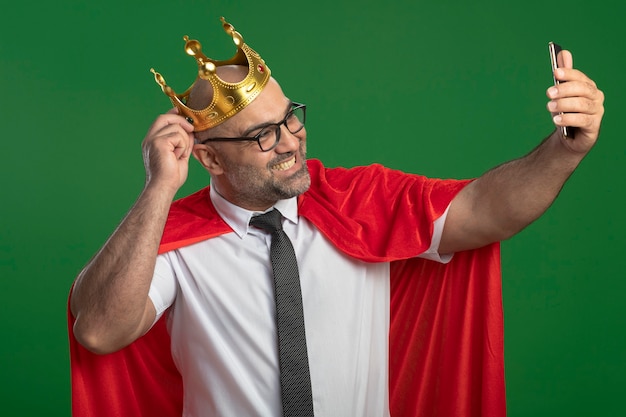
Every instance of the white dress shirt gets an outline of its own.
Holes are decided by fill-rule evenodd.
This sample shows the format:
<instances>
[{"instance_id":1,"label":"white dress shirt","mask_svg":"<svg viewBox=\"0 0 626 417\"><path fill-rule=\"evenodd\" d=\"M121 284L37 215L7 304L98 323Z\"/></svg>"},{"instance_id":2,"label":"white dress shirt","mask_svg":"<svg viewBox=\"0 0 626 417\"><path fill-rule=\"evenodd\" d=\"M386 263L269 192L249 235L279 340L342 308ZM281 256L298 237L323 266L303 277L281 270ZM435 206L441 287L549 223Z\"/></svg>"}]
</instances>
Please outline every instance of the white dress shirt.
<instances>
[{"instance_id":1,"label":"white dress shirt","mask_svg":"<svg viewBox=\"0 0 626 417\"><path fill-rule=\"evenodd\" d=\"M150 293L159 317L171 305L168 324L171 335L173 357L184 379L184 417L225 416L282 416L281 407L273 280L269 256L271 235L247 224L254 213L229 203L211 189L211 199L218 212L234 232L165 253L158 257ZM340 252L307 220L297 216L297 198L279 201L275 206L284 216L283 227L293 244L299 266L315 416L388 416L388 344L390 288L388 263L365 263L346 256ZM431 248L421 256L438 259L437 249L446 214L436 221Z\"/></svg>"}]
</instances>

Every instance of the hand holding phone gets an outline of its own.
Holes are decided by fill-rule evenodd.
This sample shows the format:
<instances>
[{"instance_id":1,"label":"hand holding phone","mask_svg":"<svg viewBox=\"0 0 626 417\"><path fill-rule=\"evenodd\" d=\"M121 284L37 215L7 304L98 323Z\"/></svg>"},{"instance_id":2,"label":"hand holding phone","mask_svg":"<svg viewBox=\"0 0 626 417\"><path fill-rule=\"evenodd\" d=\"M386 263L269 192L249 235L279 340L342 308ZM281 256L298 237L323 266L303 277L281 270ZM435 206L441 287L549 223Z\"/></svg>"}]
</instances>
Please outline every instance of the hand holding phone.
<instances>
[{"instance_id":1,"label":"hand holding phone","mask_svg":"<svg viewBox=\"0 0 626 417\"><path fill-rule=\"evenodd\" d=\"M557 80L554 75L554 71L558 68L558 64L557 57L562 50L561 46L553 42L549 42L549 51L551 62L554 84L555 86L560 84L561 82ZM566 126L560 127L562 132L563 136L573 139L574 137L574 128Z\"/></svg>"}]
</instances>

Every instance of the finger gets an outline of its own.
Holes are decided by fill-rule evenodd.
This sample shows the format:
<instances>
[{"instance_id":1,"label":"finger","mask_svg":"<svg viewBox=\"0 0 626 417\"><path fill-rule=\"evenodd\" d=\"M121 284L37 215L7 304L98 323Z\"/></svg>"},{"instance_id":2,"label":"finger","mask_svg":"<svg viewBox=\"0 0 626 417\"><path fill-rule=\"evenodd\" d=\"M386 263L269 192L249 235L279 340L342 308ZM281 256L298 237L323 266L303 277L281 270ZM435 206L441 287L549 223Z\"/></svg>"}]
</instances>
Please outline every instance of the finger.
<instances>
[{"instance_id":1,"label":"finger","mask_svg":"<svg viewBox=\"0 0 626 417\"><path fill-rule=\"evenodd\" d=\"M145 137L144 142L144 146L149 147L166 148L171 151L178 147L185 147L190 140L189 136L192 135L184 129L180 124L167 124L157 131L152 132Z\"/></svg>"},{"instance_id":2,"label":"finger","mask_svg":"<svg viewBox=\"0 0 626 417\"><path fill-rule=\"evenodd\" d=\"M551 86L547 91L547 96L553 100L556 100L571 97L583 97L591 100L602 101L603 97L601 90L599 90L593 81L589 80L583 81L573 81L559 84L558 86Z\"/></svg>"},{"instance_id":3,"label":"finger","mask_svg":"<svg viewBox=\"0 0 626 417\"><path fill-rule=\"evenodd\" d=\"M183 119L188 123L182 125L185 129L186 130L190 132L193 132L194 128L192 124L189 121L187 117L183 117ZM171 108L166 114L176 114L176 115L180 114L180 110L176 107Z\"/></svg>"},{"instance_id":4,"label":"finger","mask_svg":"<svg viewBox=\"0 0 626 417\"><path fill-rule=\"evenodd\" d=\"M147 135L150 135L161 130L164 127L168 125L180 125L185 131L189 132L193 132L194 128L192 124L188 122L185 118L174 113L173 114L171 110L166 113L159 116L157 118L153 123L149 130Z\"/></svg>"},{"instance_id":5,"label":"finger","mask_svg":"<svg viewBox=\"0 0 626 417\"><path fill-rule=\"evenodd\" d=\"M191 149L193 145L193 140L188 133L179 126L172 126L162 130L157 136L154 136L151 147L164 151L173 153L176 159L188 158Z\"/></svg>"},{"instance_id":6,"label":"finger","mask_svg":"<svg viewBox=\"0 0 626 417\"><path fill-rule=\"evenodd\" d=\"M189 159L193 151L193 149L195 145L195 141L193 135L189 135L189 142L184 151L182 155L182 158Z\"/></svg>"},{"instance_id":7,"label":"finger","mask_svg":"<svg viewBox=\"0 0 626 417\"><path fill-rule=\"evenodd\" d=\"M162 121L154 125L150 136L157 137L162 136L166 136L175 133L182 133L187 134L187 132L182 125L178 123L177 124L175 119L174 122L170 123L167 122L163 123Z\"/></svg>"},{"instance_id":8,"label":"finger","mask_svg":"<svg viewBox=\"0 0 626 417\"><path fill-rule=\"evenodd\" d=\"M595 82L589 78L586 74L577 69L565 68L559 68L554 71L554 77L559 81L563 83L573 81L577 81L586 82L594 85L595 87Z\"/></svg>"},{"instance_id":9,"label":"finger","mask_svg":"<svg viewBox=\"0 0 626 417\"><path fill-rule=\"evenodd\" d=\"M175 154L178 159L187 159L190 157L195 141L193 134L183 130L179 130L169 133L173 136L168 136L168 138L174 146L173 150Z\"/></svg>"},{"instance_id":10,"label":"finger","mask_svg":"<svg viewBox=\"0 0 626 417\"><path fill-rule=\"evenodd\" d=\"M553 117L553 121L555 125L560 126L567 126L579 128L587 132L593 132L597 133L599 129L599 118L593 115L586 114L580 113L561 113L563 114L558 114Z\"/></svg>"},{"instance_id":11,"label":"finger","mask_svg":"<svg viewBox=\"0 0 626 417\"><path fill-rule=\"evenodd\" d=\"M188 117L180 116L184 121L186 123L182 123L181 125L185 130L189 132L193 132L194 131L194 127L192 123L193 122L190 122ZM176 108L171 109L173 110L168 111L168 113L174 114L178 114L180 113L178 109Z\"/></svg>"},{"instance_id":12,"label":"finger","mask_svg":"<svg viewBox=\"0 0 626 417\"><path fill-rule=\"evenodd\" d=\"M563 50L558 54L557 59L558 67L561 68L569 68L569 69L573 68L573 57L570 51L566 50Z\"/></svg>"},{"instance_id":13,"label":"finger","mask_svg":"<svg viewBox=\"0 0 626 417\"><path fill-rule=\"evenodd\" d=\"M569 97L564 99L550 101L547 105L548 110L553 113L579 113L592 114L599 113L600 105L597 101L582 97Z\"/></svg>"}]
</instances>

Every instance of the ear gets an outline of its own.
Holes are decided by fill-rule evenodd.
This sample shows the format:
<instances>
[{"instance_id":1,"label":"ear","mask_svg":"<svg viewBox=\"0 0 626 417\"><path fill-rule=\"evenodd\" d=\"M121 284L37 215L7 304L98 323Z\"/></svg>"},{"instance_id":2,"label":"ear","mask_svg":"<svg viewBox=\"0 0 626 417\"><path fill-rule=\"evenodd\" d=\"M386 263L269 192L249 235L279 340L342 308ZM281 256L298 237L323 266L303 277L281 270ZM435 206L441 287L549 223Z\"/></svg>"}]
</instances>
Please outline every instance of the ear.
<instances>
[{"instance_id":1,"label":"ear","mask_svg":"<svg viewBox=\"0 0 626 417\"><path fill-rule=\"evenodd\" d=\"M194 156L205 168L212 176L222 175L223 169L220 157L214 146L205 144L195 144L193 148L192 152Z\"/></svg>"}]
</instances>

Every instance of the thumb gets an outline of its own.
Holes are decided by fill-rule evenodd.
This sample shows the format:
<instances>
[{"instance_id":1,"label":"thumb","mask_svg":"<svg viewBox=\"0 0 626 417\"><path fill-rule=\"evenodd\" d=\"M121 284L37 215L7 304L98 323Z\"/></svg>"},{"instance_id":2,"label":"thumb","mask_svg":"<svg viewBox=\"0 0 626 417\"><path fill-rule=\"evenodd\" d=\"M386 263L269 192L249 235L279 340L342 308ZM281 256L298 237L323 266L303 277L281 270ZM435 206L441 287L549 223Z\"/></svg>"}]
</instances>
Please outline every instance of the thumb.
<instances>
[{"instance_id":1,"label":"thumb","mask_svg":"<svg viewBox=\"0 0 626 417\"><path fill-rule=\"evenodd\" d=\"M573 57L570 51L566 50L564 50L559 53L558 60L558 66L562 68L573 68Z\"/></svg>"}]
</instances>

